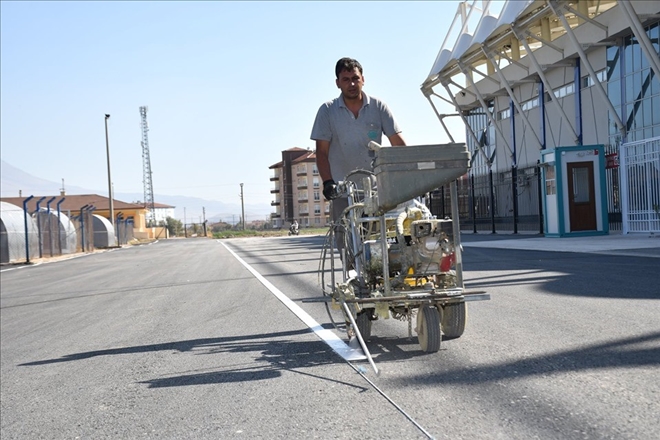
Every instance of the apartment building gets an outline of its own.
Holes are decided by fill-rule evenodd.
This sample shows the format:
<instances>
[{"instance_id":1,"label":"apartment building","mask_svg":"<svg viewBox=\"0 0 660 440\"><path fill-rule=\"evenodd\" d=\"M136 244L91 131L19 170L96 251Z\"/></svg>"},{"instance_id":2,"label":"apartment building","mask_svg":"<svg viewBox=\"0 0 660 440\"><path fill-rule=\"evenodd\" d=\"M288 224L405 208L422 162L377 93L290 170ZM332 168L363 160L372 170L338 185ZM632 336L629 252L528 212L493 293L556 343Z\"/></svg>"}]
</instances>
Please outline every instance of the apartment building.
<instances>
[{"instance_id":1,"label":"apartment building","mask_svg":"<svg viewBox=\"0 0 660 440\"><path fill-rule=\"evenodd\" d=\"M316 156L314 152L308 149L294 147L281 152L282 161L268 167L274 171L270 179L274 186L271 191L275 198L271 203L275 210L271 215L273 227L278 228L288 227L296 219L301 227L324 227L330 224L330 204L324 198L322 194L322 182L316 166Z\"/></svg>"}]
</instances>

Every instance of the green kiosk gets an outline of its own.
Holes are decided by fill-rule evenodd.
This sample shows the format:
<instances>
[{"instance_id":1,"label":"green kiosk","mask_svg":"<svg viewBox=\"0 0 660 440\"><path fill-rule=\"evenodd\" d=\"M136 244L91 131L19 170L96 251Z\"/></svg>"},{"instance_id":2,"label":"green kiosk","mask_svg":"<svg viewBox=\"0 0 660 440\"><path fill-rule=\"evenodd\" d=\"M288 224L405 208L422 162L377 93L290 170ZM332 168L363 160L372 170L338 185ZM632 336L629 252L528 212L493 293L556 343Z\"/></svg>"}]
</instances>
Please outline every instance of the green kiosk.
<instances>
[{"instance_id":1,"label":"green kiosk","mask_svg":"<svg viewBox=\"0 0 660 440\"><path fill-rule=\"evenodd\" d=\"M605 169L605 154L603 145L559 147L554 149L541 151L543 187L543 203L545 231L546 237L586 236L591 235L607 235L609 231Z\"/></svg>"}]
</instances>

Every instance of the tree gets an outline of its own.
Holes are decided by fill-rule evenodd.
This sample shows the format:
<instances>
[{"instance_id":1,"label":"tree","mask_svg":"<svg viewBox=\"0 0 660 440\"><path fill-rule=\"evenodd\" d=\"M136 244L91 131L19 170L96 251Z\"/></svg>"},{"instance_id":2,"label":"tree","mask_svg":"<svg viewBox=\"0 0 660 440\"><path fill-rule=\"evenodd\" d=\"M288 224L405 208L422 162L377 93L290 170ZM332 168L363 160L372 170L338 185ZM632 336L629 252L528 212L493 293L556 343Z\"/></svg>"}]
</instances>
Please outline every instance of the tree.
<instances>
[{"instance_id":1,"label":"tree","mask_svg":"<svg viewBox=\"0 0 660 440\"><path fill-rule=\"evenodd\" d=\"M181 221L168 216L166 219L166 226L171 236L177 236L183 233L183 225Z\"/></svg>"}]
</instances>

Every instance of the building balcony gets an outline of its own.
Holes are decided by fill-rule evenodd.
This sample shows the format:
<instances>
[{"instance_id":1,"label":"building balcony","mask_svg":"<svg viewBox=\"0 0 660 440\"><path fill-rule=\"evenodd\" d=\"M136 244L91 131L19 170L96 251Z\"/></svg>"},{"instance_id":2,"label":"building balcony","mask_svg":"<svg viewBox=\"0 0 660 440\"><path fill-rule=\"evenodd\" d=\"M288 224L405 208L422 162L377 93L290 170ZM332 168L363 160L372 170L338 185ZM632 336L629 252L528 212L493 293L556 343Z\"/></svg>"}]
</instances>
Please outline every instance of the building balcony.
<instances>
[{"instance_id":1,"label":"building balcony","mask_svg":"<svg viewBox=\"0 0 660 440\"><path fill-rule=\"evenodd\" d=\"M281 218L281 215L277 213L271 213L270 216L271 219L274 219Z\"/></svg>"},{"instance_id":2,"label":"building balcony","mask_svg":"<svg viewBox=\"0 0 660 440\"><path fill-rule=\"evenodd\" d=\"M270 181L279 181L279 176L271 176L270 179Z\"/></svg>"},{"instance_id":3,"label":"building balcony","mask_svg":"<svg viewBox=\"0 0 660 440\"><path fill-rule=\"evenodd\" d=\"M306 197L302 198L299 198L298 201L300 203L306 203L308 202L308 198Z\"/></svg>"},{"instance_id":4,"label":"building balcony","mask_svg":"<svg viewBox=\"0 0 660 440\"><path fill-rule=\"evenodd\" d=\"M271 201L271 206L278 206L282 203L279 201Z\"/></svg>"},{"instance_id":5,"label":"building balcony","mask_svg":"<svg viewBox=\"0 0 660 440\"><path fill-rule=\"evenodd\" d=\"M297 187L299 189L306 189L308 188L308 184L306 183L300 183L302 184L298 184Z\"/></svg>"},{"instance_id":6,"label":"building balcony","mask_svg":"<svg viewBox=\"0 0 660 440\"><path fill-rule=\"evenodd\" d=\"M270 193L273 194L279 193L280 191L280 189L278 188L274 188L276 189L271 189Z\"/></svg>"},{"instance_id":7,"label":"building balcony","mask_svg":"<svg viewBox=\"0 0 660 440\"><path fill-rule=\"evenodd\" d=\"M309 216L309 212L299 212L299 214L297 214L301 217L307 217Z\"/></svg>"}]
</instances>

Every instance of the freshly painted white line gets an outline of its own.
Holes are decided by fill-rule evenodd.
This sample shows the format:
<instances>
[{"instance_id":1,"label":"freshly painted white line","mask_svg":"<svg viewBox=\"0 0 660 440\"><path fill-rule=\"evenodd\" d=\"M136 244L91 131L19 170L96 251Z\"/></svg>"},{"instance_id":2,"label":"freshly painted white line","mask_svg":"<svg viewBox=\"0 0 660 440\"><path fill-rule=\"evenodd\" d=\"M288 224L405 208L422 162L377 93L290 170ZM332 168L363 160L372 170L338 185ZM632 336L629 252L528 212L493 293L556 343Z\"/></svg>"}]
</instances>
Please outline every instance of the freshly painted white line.
<instances>
[{"instance_id":1,"label":"freshly painted white line","mask_svg":"<svg viewBox=\"0 0 660 440\"><path fill-rule=\"evenodd\" d=\"M354 349L350 347L335 334L331 331L324 328L302 309L253 268L242 259L230 248L226 244L221 242L222 245L246 268L276 297L300 319L304 323L322 340L327 344L338 354L347 361L352 361L365 360L366 356L358 349Z\"/></svg>"}]
</instances>

